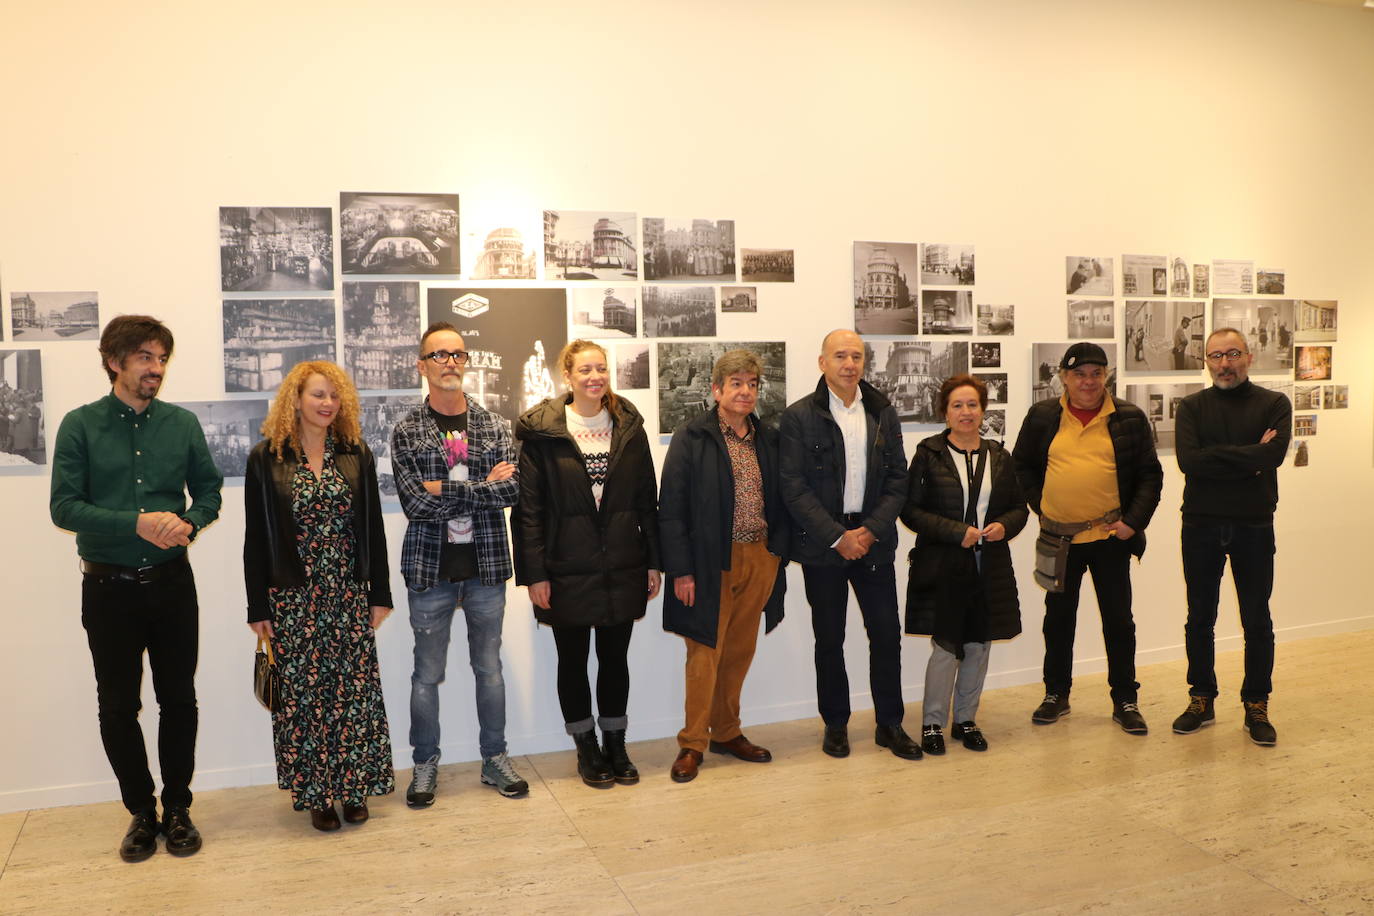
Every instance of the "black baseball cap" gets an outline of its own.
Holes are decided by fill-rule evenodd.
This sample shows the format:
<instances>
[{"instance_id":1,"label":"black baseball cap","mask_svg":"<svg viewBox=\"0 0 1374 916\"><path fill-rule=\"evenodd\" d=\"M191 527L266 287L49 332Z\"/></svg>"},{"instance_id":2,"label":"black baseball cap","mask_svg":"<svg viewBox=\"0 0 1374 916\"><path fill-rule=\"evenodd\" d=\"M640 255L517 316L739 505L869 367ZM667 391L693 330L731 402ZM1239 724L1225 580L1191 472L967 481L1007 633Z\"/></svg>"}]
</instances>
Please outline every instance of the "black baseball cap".
<instances>
[{"instance_id":1,"label":"black baseball cap","mask_svg":"<svg viewBox=\"0 0 1374 916\"><path fill-rule=\"evenodd\" d=\"M1096 364L1104 367L1108 367L1108 359L1104 350L1097 344L1086 342L1081 342L1068 347L1059 365L1060 369L1067 370L1075 368L1081 365Z\"/></svg>"}]
</instances>

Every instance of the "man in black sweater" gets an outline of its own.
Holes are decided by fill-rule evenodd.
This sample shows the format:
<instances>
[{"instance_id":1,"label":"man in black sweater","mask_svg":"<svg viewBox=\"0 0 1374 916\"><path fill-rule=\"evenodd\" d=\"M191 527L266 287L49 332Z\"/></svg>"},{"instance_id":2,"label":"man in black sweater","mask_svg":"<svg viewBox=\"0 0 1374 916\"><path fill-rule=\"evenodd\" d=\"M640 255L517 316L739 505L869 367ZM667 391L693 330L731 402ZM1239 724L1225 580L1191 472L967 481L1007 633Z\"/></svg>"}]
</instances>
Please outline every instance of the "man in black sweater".
<instances>
[{"instance_id":1,"label":"man in black sweater","mask_svg":"<svg viewBox=\"0 0 1374 916\"><path fill-rule=\"evenodd\" d=\"M1274 636L1268 601L1272 592L1275 544L1273 517L1278 497L1276 468L1283 462L1290 442L1292 410L1287 396L1258 387L1247 379L1252 358L1243 333L1233 328L1218 328L1208 337L1205 354L1213 386L1181 400L1176 413L1176 457L1185 477L1181 544L1188 608L1185 632L1191 702L1173 724L1174 733L1191 734L1214 721L1213 703L1217 695L1214 634L1222 572L1229 556L1244 635L1244 679L1241 689L1245 727L1255 744L1273 746L1277 737L1267 713L1274 654Z\"/></svg>"}]
</instances>

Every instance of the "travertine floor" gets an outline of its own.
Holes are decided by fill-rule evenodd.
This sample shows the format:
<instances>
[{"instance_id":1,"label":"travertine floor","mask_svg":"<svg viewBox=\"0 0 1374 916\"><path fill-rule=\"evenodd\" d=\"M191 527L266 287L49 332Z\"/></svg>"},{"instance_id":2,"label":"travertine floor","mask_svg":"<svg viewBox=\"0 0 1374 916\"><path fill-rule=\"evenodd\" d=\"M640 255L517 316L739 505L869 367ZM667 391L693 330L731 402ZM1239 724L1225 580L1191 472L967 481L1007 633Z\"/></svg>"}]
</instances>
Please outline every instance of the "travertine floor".
<instances>
[{"instance_id":1,"label":"travertine floor","mask_svg":"<svg viewBox=\"0 0 1374 916\"><path fill-rule=\"evenodd\" d=\"M272 787L223 790L198 794L195 815L208 840L201 854L181 861L162 852L142 864L124 865L114 851L127 817L117 803L0 814L0 912L506 912L649 913L677 911L732 913L888 911L902 913L1374 913L1374 768L1366 751L1374 724L1368 673L1374 666L1374 630L1280 645L1273 715L1281 739L1276 749L1254 747L1239 726L1239 653L1221 655L1218 670L1229 690L1213 727L1187 738L1171 734L1169 724L1187 700L1181 661L1141 669L1142 709L1153 730L1147 738L1127 736L1113 725L1102 676L1078 679L1070 718L1042 728L1028 722L1041 690L1035 685L988 692L979 718L992 748L979 756L953 743L946 757L904 762L871 744L871 714L855 716L851 758L836 761L820 753L816 719L750 728L749 737L772 748L776 761L760 766L711 755L696 782L675 786L666 776L676 745L666 738L631 748L645 776L640 785L599 792L580 785L571 751L516 760L533 787L527 800L506 800L479 784L477 764L443 766L439 800L431 810L411 812L400 794L375 801L369 824L321 835ZM920 705L911 704L907 724L916 731Z\"/></svg>"}]
</instances>

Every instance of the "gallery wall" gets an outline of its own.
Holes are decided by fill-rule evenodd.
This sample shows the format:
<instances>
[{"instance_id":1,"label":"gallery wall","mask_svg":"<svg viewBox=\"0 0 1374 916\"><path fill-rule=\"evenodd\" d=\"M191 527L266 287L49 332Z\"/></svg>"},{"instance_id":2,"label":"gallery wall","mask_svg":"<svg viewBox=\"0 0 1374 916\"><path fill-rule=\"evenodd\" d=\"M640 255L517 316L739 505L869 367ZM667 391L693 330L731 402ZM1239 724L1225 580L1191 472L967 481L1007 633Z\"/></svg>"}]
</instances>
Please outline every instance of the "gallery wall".
<instances>
[{"instance_id":1,"label":"gallery wall","mask_svg":"<svg viewBox=\"0 0 1374 916\"><path fill-rule=\"evenodd\" d=\"M334 207L341 191L455 192L468 205L533 215L544 208L733 219L738 246L795 250L796 282L759 285L757 314L721 314L719 339L787 341L788 399L811 390L821 335L853 322L852 247L856 239L974 244L978 255L974 302L1016 305L1015 334L1002 340L1010 436L1030 403L1031 344L1065 340L1065 256L1186 255L1194 264L1234 258L1285 270L1288 296L1340 302L1334 383L1349 386L1349 410L1322 411L1307 468L1282 468L1274 616L1280 641L1372 626L1362 575L1369 539L1359 507L1374 498L1370 371L1374 187L1366 173L1374 126L1366 91L1374 82L1374 13L1290 0L939 2L555 3L271 4L254 0L203 18L195 5L50 3L9 11L0 41L0 294L18 290L98 290L101 322L121 312L151 312L172 326L178 343L162 396L175 402L224 399L217 217L221 206ZM0 810L118 798L99 740L73 538L49 522L47 469L0 471L4 638L0 643L6 748L0 755ZM191 549L201 597L199 789L273 780L269 719L249 696L252 637L244 622L241 485L228 483L221 518ZM515 755L564 747L551 636L535 627L524 589L510 588L505 632L510 748ZM1182 478L1167 455L1164 494L1134 586L1141 663L1182 657L1183 593L1177 549ZM762 643L744 698L746 724L814 716L811 638L799 571L793 569L785 624ZM670 736L680 727L682 642L663 633L655 601L632 643L631 738ZM107 391L93 341L18 342L7 336L0 349L41 349L48 450L63 413ZM1041 595L1029 578L1031 536L1016 543L1026 633L992 652L990 687L1039 680ZM401 606L379 633L382 674L399 766L405 766L411 642L399 573L392 584ZM477 756L471 677L458 639L442 694L445 761ZM1085 595L1076 654L1079 672L1104 670L1093 600ZM868 706L862 627L851 613L850 667L856 707ZM908 638L903 658L908 701L918 701L928 641ZM1222 648L1239 648L1233 598L1225 596L1218 633ZM1125 384L1203 382L1198 376L1127 375ZM394 507L385 522L396 560L405 520ZM657 401L646 391L632 397L656 430ZM1184 694L1187 685L1149 683L1147 694ZM153 735L156 705L148 685L143 720ZM908 430L907 451L933 430L929 425ZM1274 718L1282 719L1281 646ZM1119 350L1123 299L1114 300Z\"/></svg>"}]
</instances>

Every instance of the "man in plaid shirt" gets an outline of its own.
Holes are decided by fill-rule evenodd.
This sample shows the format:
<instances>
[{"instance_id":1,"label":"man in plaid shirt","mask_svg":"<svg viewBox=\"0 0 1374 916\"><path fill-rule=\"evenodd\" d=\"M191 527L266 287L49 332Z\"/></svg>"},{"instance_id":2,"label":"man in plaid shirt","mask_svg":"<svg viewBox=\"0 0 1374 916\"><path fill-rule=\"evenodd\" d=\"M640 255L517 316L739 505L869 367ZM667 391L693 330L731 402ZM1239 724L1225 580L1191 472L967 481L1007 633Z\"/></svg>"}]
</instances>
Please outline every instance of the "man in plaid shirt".
<instances>
[{"instance_id":1,"label":"man in plaid shirt","mask_svg":"<svg viewBox=\"0 0 1374 916\"><path fill-rule=\"evenodd\" d=\"M475 676L482 781L509 798L528 793L528 783L517 774L505 750L505 690L500 657L506 585L513 572L503 509L516 503L518 492L514 449L507 422L464 395L462 382L469 355L455 326L441 321L430 326L421 338L418 367L430 390L425 402L402 419L393 430L391 447L393 471L401 505L409 521L403 543L402 571L407 587L410 619L415 641L410 709L414 772L406 797L410 807L424 808L434 803L440 747L438 686L444 679L451 626L456 609L462 608L466 620L470 660Z\"/></svg>"}]
</instances>

